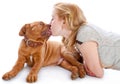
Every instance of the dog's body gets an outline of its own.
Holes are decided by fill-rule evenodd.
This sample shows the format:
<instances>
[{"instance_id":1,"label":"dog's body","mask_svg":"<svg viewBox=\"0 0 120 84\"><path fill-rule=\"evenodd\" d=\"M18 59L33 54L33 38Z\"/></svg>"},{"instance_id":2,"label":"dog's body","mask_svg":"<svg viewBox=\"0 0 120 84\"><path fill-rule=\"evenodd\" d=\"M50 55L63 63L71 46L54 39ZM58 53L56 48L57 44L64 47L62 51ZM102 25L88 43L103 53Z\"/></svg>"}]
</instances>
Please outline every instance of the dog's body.
<instances>
[{"instance_id":1,"label":"dog's body","mask_svg":"<svg viewBox=\"0 0 120 84\"><path fill-rule=\"evenodd\" d=\"M18 53L18 59L15 65L12 69L12 70L3 75L3 79L6 80L8 80L16 76L21 69L23 68L25 63L32 67L30 72L27 77L27 82L35 82L37 79L37 75L41 67L51 65L59 65L71 71L72 73L71 77L74 79L78 77L78 76L83 77L85 76L85 72L82 65L75 63L72 64L77 66L72 66L70 63L65 60L62 60L62 59L65 55L69 55L66 53L64 53L68 50L65 51L64 47L62 43L52 41L48 41L48 39L51 34L49 30L49 25L46 24L42 22L33 22L35 23L27 24L21 29L19 34L20 36L24 36L24 38L21 43L20 46ZM81 71L80 69L80 74L78 70L78 65L80 65Z\"/></svg>"},{"instance_id":2,"label":"dog's body","mask_svg":"<svg viewBox=\"0 0 120 84\"><path fill-rule=\"evenodd\" d=\"M28 65L29 66L33 66L34 62L35 64L35 59L40 60L40 61L42 65L41 66L56 65L60 64L59 63L59 60L61 60L61 56L60 52L61 54L61 49L63 46L60 42L54 41L47 41L40 46L34 47L26 46L26 42L23 40L21 44L21 46L19 50L19 54L20 56L24 56Z\"/></svg>"}]
</instances>

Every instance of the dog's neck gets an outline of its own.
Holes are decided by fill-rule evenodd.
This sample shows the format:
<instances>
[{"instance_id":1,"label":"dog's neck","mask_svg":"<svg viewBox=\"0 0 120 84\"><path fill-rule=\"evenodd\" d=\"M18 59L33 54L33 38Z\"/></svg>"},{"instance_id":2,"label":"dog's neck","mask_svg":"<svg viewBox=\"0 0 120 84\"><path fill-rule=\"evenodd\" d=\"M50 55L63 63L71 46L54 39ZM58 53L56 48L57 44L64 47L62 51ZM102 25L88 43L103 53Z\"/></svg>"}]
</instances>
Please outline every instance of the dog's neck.
<instances>
[{"instance_id":1,"label":"dog's neck","mask_svg":"<svg viewBox=\"0 0 120 84\"><path fill-rule=\"evenodd\" d=\"M24 38L23 40L25 41L26 45L30 47L34 47L35 49L35 47L43 45L43 43L41 42L30 39Z\"/></svg>"}]
</instances>

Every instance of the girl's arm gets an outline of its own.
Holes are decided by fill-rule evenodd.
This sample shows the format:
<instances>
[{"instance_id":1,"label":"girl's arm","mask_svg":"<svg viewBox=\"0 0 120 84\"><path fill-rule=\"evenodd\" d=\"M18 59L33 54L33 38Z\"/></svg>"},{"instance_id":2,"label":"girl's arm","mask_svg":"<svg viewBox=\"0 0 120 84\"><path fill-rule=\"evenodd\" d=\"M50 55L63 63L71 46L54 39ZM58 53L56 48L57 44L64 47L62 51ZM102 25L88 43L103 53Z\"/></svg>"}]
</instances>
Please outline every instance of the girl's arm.
<instances>
[{"instance_id":1,"label":"girl's arm","mask_svg":"<svg viewBox=\"0 0 120 84\"><path fill-rule=\"evenodd\" d=\"M80 45L81 44L77 44L78 47L82 55L85 62L85 66L86 72L89 74L87 75L95 76L101 78L103 77L104 72L102 67L100 61L98 54L97 47L98 46L96 42L92 41L88 41L90 42L85 42Z\"/></svg>"}]
</instances>

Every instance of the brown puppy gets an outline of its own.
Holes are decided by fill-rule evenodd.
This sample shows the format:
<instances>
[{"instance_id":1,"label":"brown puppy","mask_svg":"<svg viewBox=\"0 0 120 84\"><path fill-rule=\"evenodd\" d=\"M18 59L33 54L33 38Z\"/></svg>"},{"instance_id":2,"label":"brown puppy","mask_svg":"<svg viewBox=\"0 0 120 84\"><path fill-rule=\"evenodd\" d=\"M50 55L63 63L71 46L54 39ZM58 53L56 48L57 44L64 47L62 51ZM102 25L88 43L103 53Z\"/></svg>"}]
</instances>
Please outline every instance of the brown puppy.
<instances>
[{"instance_id":1,"label":"brown puppy","mask_svg":"<svg viewBox=\"0 0 120 84\"><path fill-rule=\"evenodd\" d=\"M51 34L50 27L50 25L46 24L43 22L33 22L35 23L26 24L22 27L19 33L20 36L24 36L24 38L21 43L20 46L18 53L18 59L16 63L12 69L12 70L4 74L2 78L5 80L8 80L16 76L21 69L23 68L25 63L32 67L31 70L28 75L26 79L27 82L35 82L37 79L37 75L41 67L47 66L50 65L60 65L60 66L65 68L71 71L72 72L71 77L72 79L76 79L79 75L81 78L85 76L85 72L83 66L83 65L78 62L74 63L70 62L66 62L68 61L62 59L62 57L66 57L70 55L79 55L74 53L71 54L71 51L69 54L68 52L64 47L62 43L55 42L51 41L47 41ZM77 66L72 66L71 64L75 65ZM81 70L78 70L79 69Z\"/></svg>"}]
</instances>

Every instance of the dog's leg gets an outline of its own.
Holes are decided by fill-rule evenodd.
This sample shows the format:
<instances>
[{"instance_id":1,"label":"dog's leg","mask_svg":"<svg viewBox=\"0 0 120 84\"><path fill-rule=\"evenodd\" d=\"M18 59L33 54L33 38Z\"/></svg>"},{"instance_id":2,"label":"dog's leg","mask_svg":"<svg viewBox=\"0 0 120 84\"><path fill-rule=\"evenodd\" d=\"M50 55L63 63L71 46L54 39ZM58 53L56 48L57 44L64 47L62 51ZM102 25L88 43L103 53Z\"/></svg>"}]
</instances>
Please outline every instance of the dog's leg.
<instances>
[{"instance_id":1,"label":"dog's leg","mask_svg":"<svg viewBox=\"0 0 120 84\"><path fill-rule=\"evenodd\" d=\"M63 58L73 65L73 66L77 66L79 70L79 77L81 78L85 77L86 74L83 64L82 64L78 61L71 55L69 54L71 53L67 53L63 52L62 54Z\"/></svg>"},{"instance_id":2,"label":"dog's leg","mask_svg":"<svg viewBox=\"0 0 120 84\"><path fill-rule=\"evenodd\" d=\"M78 68L75 66L73 66L65 60L63 60L60 65L62 67L72 72L71 77L72 81L73 80L79 77Z\"/></svg>"},{"instance_id":3,"label":"dog's leg","mask_svg":"<svg viewBox=\"0 0 120 84\"><path fill-rule=\"evenodd\" d=\"M38 55L37 56L33 56L34 64L32 68L31 69L31 70L26 79L26 81L32 83L32 82L36 82L37 80L37 75L39 71L42 66L43 60L44 59L39 57L41 56Z\"/></svg>"},{"instance_id":4,"label":"dog's leg","mask_svg":"<svg viewBox=\"0 0 120 84\"><path fill-rule=\"evenodd\" d=\"M23 67L24 67L25 59L24 57L19 57L16 63L12 69L12 70L8 72L3 75L2 79L7 80L8 80L16 76Z\"/></svg>"}]
</instances>

